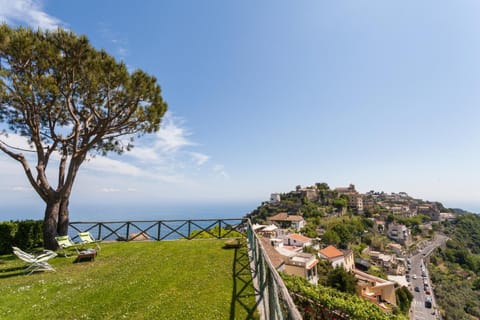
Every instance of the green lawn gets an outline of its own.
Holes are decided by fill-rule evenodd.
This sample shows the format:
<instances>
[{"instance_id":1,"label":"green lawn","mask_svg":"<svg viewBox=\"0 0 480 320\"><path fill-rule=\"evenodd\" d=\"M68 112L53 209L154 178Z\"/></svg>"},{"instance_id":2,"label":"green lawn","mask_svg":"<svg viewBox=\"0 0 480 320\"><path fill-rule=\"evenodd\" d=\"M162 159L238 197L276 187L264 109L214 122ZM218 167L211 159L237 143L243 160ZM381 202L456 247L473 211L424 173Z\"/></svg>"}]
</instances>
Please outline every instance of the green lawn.
<instances>
[{"instance_id":1,"label":"green lawn","mask_svg":"<svg viewBox=\"0 0 480 320\"><path fill-rule=\"evenodd\" d=\"M248 267L248 260L245 247L238 249L224 249L224 240L179 240L156 242L124 242L104 243L95 261L89 262L73 263L75 257L57 257L48 261L56 268L57 272L38 272L28 276L24 275L23 270L24 263L13 255L0 256L0 318L11 319L200 319L247 319L256 318L254 292Z\"/></svg>"}]
</instances>

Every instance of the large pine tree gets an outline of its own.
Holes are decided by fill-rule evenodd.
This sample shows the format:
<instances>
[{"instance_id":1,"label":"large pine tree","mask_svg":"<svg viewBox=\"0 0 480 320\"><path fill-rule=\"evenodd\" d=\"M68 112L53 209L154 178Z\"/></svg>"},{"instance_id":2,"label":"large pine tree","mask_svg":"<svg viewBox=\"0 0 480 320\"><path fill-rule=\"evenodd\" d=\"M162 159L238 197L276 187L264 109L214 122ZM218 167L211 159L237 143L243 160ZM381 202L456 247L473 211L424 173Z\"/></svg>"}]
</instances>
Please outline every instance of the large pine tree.
<instances>
[{"instance_id":1,"label":"large pine tree","mask_svg":"<svg viewBox=\"0 0 480 320\"><path fill-rule=\"evenodd\" d=\"M10 132L27 137L36 160L33 168L23 152L9 145L0 136L0 150L21 164L30 183L46 205L44 219L44 243L46 248L56 249L55 236L67 234L69 221L69 200L78 170L90 152L105 155L110 152L120 153L132 147L133 137L157 131L167 107L161 95L161 90L155 78L139 70L130 73L122 62L118 62L104 51L93 48L85 36L78 36L71 32L60 29L56 31L35 31L28 28L12 28L4 24L0 26L0 122L6 124L5 134ZM46 171L53 154L59 157L58 168L54 178L48 177ZM129 143L124 142L125 137L129 137Z\"/></svg>"}]
</instances>

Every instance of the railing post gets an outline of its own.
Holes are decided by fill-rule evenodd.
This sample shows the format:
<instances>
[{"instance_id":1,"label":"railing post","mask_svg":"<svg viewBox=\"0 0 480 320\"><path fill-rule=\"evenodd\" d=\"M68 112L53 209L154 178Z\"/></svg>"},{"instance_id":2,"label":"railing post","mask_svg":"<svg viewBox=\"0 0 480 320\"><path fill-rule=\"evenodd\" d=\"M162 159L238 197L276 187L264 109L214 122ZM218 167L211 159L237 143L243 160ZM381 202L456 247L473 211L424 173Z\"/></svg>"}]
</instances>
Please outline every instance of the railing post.
<instances>
[{"instance_id":1,"label":"railing post","mask_svg":"<svg viewBox=\"0 0 480 320\"><path fill-rule=\"evenodd\" d=\"M189 239L190 241L191 237L191 220L187 220L188 224L188 234L187 232L188 236L187 239Z\"/></svg>"},{"instance_id":2,"label":"railing post","mask_svg":"<svg viewBox=\"0 0 480 320\"><path fill-rule=\"evenodd\" d=\"M161 221L158 221L158 225L157 240L159 241L161 238Z\"/></svg>"},{"instance_id":3,"label":"railing post","mask_svg":"<svg viewBox=\"0 0 480 320\"><path fill-rule=\"evenodd\" d=\"M129 235L130 223L131 222L127 221L126 226L126 235L125 237L126 241L129 241Z\"/></svg>"},{"instance_id":4,"label":"railing post","mask_svg":"<svg viewBox=\"0 0 480 320\"><path fill-rule=\"evenodd\" d=\"M102 223L99 223L98 226L98 235L97 239L99 240L103 240L101 238L101 231Z\"/></svg>"}]
</instances>

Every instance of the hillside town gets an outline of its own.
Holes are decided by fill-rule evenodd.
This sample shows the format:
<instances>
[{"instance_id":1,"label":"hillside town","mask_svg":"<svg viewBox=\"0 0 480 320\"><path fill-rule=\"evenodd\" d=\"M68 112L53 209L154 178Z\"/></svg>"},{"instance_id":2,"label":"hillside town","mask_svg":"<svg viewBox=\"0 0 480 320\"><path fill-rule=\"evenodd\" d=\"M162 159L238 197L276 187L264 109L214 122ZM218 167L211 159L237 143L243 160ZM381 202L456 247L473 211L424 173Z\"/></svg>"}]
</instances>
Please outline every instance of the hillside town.
<instances>
[{"instance_id":1,"label":"hillside town","mask_svg":"<svg viewBox=\"0 0 480 320\"><path fill-rule=\"evenodd\" d=\"M356 280L355 291L357 295L377 305L387 313L397 306L396 288L404 286L413 291L410 275L411 265L410 257L419 252L434 238L436 226L442 221L455 219L455 215L440 203L414 199L404 192L390 194L372 191L363 194L357 191L353 185L331 189L325 182L306 187L297 186L295 190L287 193L272 193L269 199L248 216L255 222L254 231L261 237L265 249L272 263L277 270L289 274L303 277L313 285L321 284L322 272L321 264L343 269ZM431 291L425 279L424 292L429 296Z\"/></svg>"}]
</instances>

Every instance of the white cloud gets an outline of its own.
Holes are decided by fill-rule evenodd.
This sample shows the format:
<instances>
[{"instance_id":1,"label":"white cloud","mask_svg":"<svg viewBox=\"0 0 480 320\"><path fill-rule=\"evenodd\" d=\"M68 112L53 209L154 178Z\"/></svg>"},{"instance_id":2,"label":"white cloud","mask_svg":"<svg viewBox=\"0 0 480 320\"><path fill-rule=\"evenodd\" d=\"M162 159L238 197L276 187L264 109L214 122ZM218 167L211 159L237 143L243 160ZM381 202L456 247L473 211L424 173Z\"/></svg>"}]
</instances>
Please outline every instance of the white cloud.
<instances>
[{"instance_id":1,"label":"white cloud","mask_svg":"<svg viewBox=\"0 0 480 320\"><path fill-rule=\"evenodd\" d=\"M185 146L193 146L197 144L191 142L188 138L191 134L186 128L181 126L183 124L183 120L179 118L175 118L171 113L167 113L163 118L161 127L157 134L157 140L155 146L155 148L165 152L174 152Z\"/></svg>"},{"instance_id":2,"label":"white cloud","mask_svg":"<svg viewBox=\"0 0 480 320\"><path fill-rule=\"evenodd\" d=\"M122 191L120 189L112 188L102 188L98 191L106 193L114 193Z\"/></svg>"},{"instance_id":3,"label":"white cloud","mask_svg":"<svg viewBox=\"0 0 480 320\"><path fill-rule=\"evenodd\" d=\"M193 149L199 149L199 145L191 139L191 131L186 127L183 119L168 113L165 117L159 133L144 136L134 142L135 146L130 152L126 152L123 156L111 154L106 157L99 155L88 157L80 169L79 180L76 184L80 194L108 194L112 196L123 197L126 191L133 197L138 198L154 190L163 190L161 194L173 196L180 190L200 190L206 179L215 177L229 180L229 176L223 165L208 166L204 165L212 158L206 154ZM15 191L11 188L15 186L21 186L25 184L25 177L20 165L5 155L0 153L0 172L4 177L8 174L11 179L4 181L0 186L3 190L20 195L24 192L29 191L33 193L33 189L22 189L17 187ZM11 133L8 137L0 136L2 140L16 147L29 150L29 145L25 138ZM58 156L54 155L49 166L50 177L52 182L57 181L58 167ZM23 152L32 163L36 161L35 153Z\"/></svg>"},{"instance_id":4,"label":"white cloud","mask_svg":"<svg viewBox=\"0 0 480 320\"><path fill-rule=\"evenodd\" d=\"M25 23L34 28L40 28L46 30L52 30L56 29L62 25L62 21L55 17L49 15L42 10L43 5L42 1L26 0L0 0L0 21L4 21L10 24L21 23Z\"/></svg>"},{"instance_id":5,"label":"white cloud","mask_svg":"<svg viewBox=\"0 0 480 320\"><path fill-rule=\"evenodd\" d=\"M201 153L193 152L188 153L190 154L193 160L196 164L196 165L200 166L202 165L209 160L210 157L207 155Z\"/></svg>"},{"instance_id":6,"label":"white cloud","mask_svg":"<svg viewBox=\"0 0 480 320\"><path fill-rule=\"evenodd\" d=\"M17 153L24 151L29 152L34 152L34 150L30 145L25 137L21 136L20 135L11 133L7 135L2 133L1 135L0 133L0 140L10 147L18 150L11 150Z\"/></svg>"},{"instance_id":7,"label":"white cloud","mask_svg":"<svg viewBox=\"0 0 480 320\"><path fill-rule=\"evenodd\" d=\"M230 178L229 177L228 173L226 171L223 165L218 164L213 167L213 172L218 175L226 179Z\"/></svg>"},{"instance_id":8,"label":"white cloud","mask_svg":"<svg viewBox=\"0 0 480 320\"><path fill-rule=\"evenodd\" d=\"M31 187L17 186L15 186L11 188L11 191L20 192L29 192L33 191L33 188Z\"/></svg>"},{"instance_id":9,"label":"white cloud","mask_svg":"<svg viewBox=\"0 0 480 320\"><path fill-rule=\"evenodd\" d=\"M111 44L112 48L111 52L115 52L118 59L124 60L129 54L128 45L128 41L124 38L120 36L113 31L112 32L112 28L104 23L99 23L98 29L101 35L105 40Z\"/></svg>"},{"instance_id":10,"label":"white cloud","mask_svg":"<svg viewBox=\"0 0 480 320\"><path fill-rule=\"evenodd\" d=\"M169 111L164 117L160 130L150 139L146 137L146 139L137 141L136 145L131 152L126 153L129 157L134 158L142 163L154 164L158 166L181 169L183 170L192 166L199 167L205 164L211 157L201 152L186 151L185 149L190 146L197 146L196 143L190 140L191 133L189 129L184 126L184 120L178 117L174 117Z\"/></svg>"},{"instance_id":11,"label":"white cloud","mask_svg":"<svg viewBox=\"0 0 480 320\"><path fill-rule=\"evenodd\" d=\"M134 165L124 162L116 160L101 156L98 156L91 158L84 164L85 168L97 171L105 172L110 173L131 176L142 176L143 174L142 170Z\"/></svg>"},{"instance_id":12,"label":"white cloud","mask_svg":"<svg viewBox=\"0 0 480 320\"><path fill-rule=\"evenodd\" d=\"M149 147L140 147L136 146L129 152L125 154L128 155L128 156L134 158L143 162L147 161L155 161L159 160L159 155L157 151L155 148Z\"/></svg>"}]
</instances>

